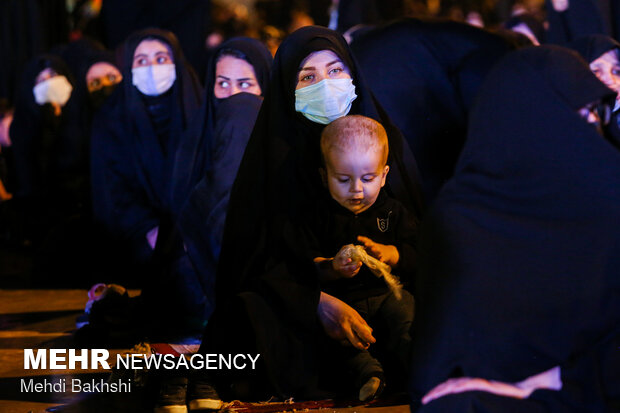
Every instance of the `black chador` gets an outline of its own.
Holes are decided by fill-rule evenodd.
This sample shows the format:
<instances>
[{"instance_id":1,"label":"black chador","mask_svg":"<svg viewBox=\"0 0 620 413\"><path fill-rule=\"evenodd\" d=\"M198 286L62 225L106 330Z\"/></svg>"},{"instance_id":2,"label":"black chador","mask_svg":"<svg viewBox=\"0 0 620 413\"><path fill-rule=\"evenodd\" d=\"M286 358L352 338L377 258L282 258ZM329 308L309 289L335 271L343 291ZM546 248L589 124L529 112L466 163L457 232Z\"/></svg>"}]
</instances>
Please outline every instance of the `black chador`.
<instances>
[{"instance_id":1,"label":"black chador","mask_svg":"<svg viewBox=\"0 0 620 413\"><path fill-rule=\"evenodd\" d=\"M305 27L290 35L281 45L275 58L270 84L232 189L216 281L216 310L208 326L202 352L212 352L212 348L231 349L231 339L236 343L255 343L265 365L261 382L280 395L315 395L318 363L316 356L317 342L323 333L317 317L320 290L313 263L306 260L306 245L296 237L298 226L304 223L304 214L324 190L317 171L320 165L319 139L323 126L307 119L295 111L295 86L301 61L314 51L330 50L337 54L350 71L357 96L348 114L361 114L380 121L387 130L390 148L390 172L386 186L387 192L400 201L417 217L421 215L422 205L415 161L405 141L373 97L344 39L334 31L319 27ZM244 339L234 338L237 331L229 330L239 325L247 325ZM235 320L235 315L246 321Z\"/></svg>"},{"instance_id":2,"label":"black chador","mask_svg":"<svg viewBox=\"0 0 620 413\"><path fill-rule=\"evenodd\" d=\"M438 384L450 378L463 376L515 383L559 365L563 389L537 391L524 401L476 391L443 397L421 408L420 412L470 411L501 412L606 412L618 405L620 384L620 283L618 277L620 228L609 224L620 220L620 152L599 134L595 125L587 123L578 112L584 105L613 96L574 52L559 47L544 46L512 52L494 68L483 85L472 113L467 141L457 165L455 176L447 183L420 228L418 275L415 282L416 314L412 332L411 392L415 401Z\"/></svg>"}]
</instances>

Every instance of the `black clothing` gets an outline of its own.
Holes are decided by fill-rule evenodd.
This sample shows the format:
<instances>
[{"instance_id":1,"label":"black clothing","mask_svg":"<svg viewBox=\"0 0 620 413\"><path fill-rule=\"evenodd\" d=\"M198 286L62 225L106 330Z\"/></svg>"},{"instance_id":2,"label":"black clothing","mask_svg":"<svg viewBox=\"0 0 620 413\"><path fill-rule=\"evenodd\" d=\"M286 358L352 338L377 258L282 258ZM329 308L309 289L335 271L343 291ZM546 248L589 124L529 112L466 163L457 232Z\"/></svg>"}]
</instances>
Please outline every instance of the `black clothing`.
<instances>
[{"instance_id":1,"label":"black clothing","mask_svg":"<svg viewBox=\"0 0 620 413\"><path fill-rule=\"evenodd\" d=\"M334 356L325 358L331 362L343 363L354 379L355 390L359 390L362 385L371 377L375 376L388 381L388 387L395 392L405 391L408 374L411 342L410 330L414 317L414 299L409 291L403 290L399 300L391 291L380 295L371 296L348 303L351 307L355 309L373 329L373 335L378 341L367 350L360 350L350 346L343 346L339 343L332 343L329 352ZM339 383L339 388L344 388L343 383Z\"/></svg>"},{"instance_id":2,"label":"black clothing","mask_svg":"<svg viewBox=\"0 0 620 413\"><path fill-rule=\"evenodd\" d=\"M175 175L181 178L173 190L172 196L178 209L174 211L178 218L178 227L192 262L202 279L212 309L214 300L214 289L216 268L220 250L230 191L262 102L262 98L246 93L240 93L225 99L216 99L214 93L217 59L220 50L229 50L241 52L254 69L255 75L263 93L267 92L272 58L267 48L258 40L240 37L227 40L214 51L208 66L202 105L192 120L184 136L182 145L187 149L179 151L175 165Z\"/></svg>"},{"instance_id":3,"label":"black clothing","mask_svg":"<svg viewBox=\"0 0 620 413\"><path fill-rule=\"evenodd\" d=\"M216 57L220 51L228 49L241 52L247 57L247 61L253 66L256 78L264 95L269 85L269 74L273 60L268 49L259 40L243 37L235 37L221 44L214 52L208 65L201 107L192 119L181 143L184 149L178 152L177 158L175 163L176 175L180 177L185 176L185 182L181 182L176 186L172 195L176 205L181 208L196 184L204 178L207 170L214 171L220 168L227 168L232 175L226 178L226 182L231 186L256 116L250 111L247 119L230 113L230 109L223 109L223 117L230 118L241 125L234 133L238 140L229 135L226 139L232 139L231 145L227 151L227 156L234 156L234 159L222 158L216 166L213 159L214 153L218 150L217 146L223 144L224 137L218 137L216 130L218 122L218 105L227 100L215 98L214 93L216 70ZM247 102L255 100L249 97L239 99ZM241 129L247 129L247 136L241 133ZM221 185L224 183L209 183L206 185ZM218 179L222 178L223 174L219 172L214 172L220 175ZM230 151L234 148L235 155Z\"/></svg>"},{"instance_id":4,"label":"black clothing","mask_svg":"<svg viewBox=\"0 0 620 413\"><path fill-rule=\"evenodd\" d=\"M214 301L216 269L220 252L230 192L246 146L252 131L262 103L261 97L246 93L239 93L221 101L216 110L215 119L216 126L209 138L206 154L206 169L201 180L194 187L178 218L178 227L192 262L203 281L206 293L212 310Z\"/></svg>"},{"instance_id":5,"label":"black clothing","mask_svg":"<svg viewBox=\"0 0 620 413\"><path fill-rule=\"evenodd\" d=\"M402 137L372 96L343 38L334 31L314 26L300 29L287 37L278 49L271 76L272 80L247 147L231 193L216 281L216 309L213 317L226 320L220 326L234 327L236 321L227 319L227 307L236 297L240 299L254 329L248 332L248 342L256 342L265 366L265 377L279 395L310 395L316 384L315 345L321 334L316 315L320 291L313 263L305 260L307 247L295 237L305 218L304 213L324 190L317 172L320 162L319 136L323 126L308 120L294 109L294 93L299 65L313 51L330 50L336 53L349 68L358 97L353 103L350 114L362 114L381 121L388 133L391 169L386 187L389 193L403 203L417 217L422 211L415 161ZM225 338L227 333L208 326L202 351L209 352L209 345L214 337Z\"/></svg>"},{"instance_id":6,"label":"black clothing","mask_svg":"<svg viewBox=\"0 0 620 413\"><path fill-rule=\"evenodd\" d=\"M173 207L170 194L177 181L173 173L176 151L180 146L181 136L199 105L199 85L193 71L184 59L177 41L171 33L155 29L148 29L136 33L127 40L123 49L123 65L121 69L124 80L94 118L92 160L94 210L96 218L134 240L137 245L146 247L145 234L158 223ZM176 72L176 80L169 91L160 96L153 98L143 96L131 82L133 53L138 44L147 37L159 39L171 46Z\"/></svg>"},{"instance_id":7,"label":"black clothing","mask_svg":"<svg viewBox=\"0 0 620 413\"><path fill-rule=\"evenodd\" d=\"M405 137L418 164L426 200L430 204L445 181L451 177L466 135L468 114L479 87L488 72L498 59L511 49L508 43L499 36L463 23L406 19L372 31L356 39L351 47L363 73L378 100Z\"/></svg>"},{"instance_id":8,"label":"black clothing","mask_svg":"<svg viewBox=\"0 0 620 413\"><path fill-rule=\"evenodd\" d=\"M48 230L62 219L81 212L87 202L88 196L88 137L80 127L79 118L79 104L73 94L62 108L59 116L55 115L52 105L48 103L41 105L36 103L33 92L38 74L46 68L51 68L58 74L67 78L74 89L75 81L67 66L57 55L41 55L32 60L23 73L10 132L15 163L15 200L23 205L28 221L37 227L31 235L37 238L45 237Z\"/></svg>"},{"instance_id":9,"label":"black clothing","mask_svg":"<svg viewBox=\"0 0 620 413\"><path fill-rule=\"evenodd\" d=\"M551 0L546 0L545 4L548 26L545 38L547 43L557 44L561 45L575 40L581 37L593 34L602 34L611 36L617 39L620 34L620 11L616 1L610 0L572 0L568 2L568 8L563 11L559 11L555 10Z\"/></svg>"},{"instance_id":10,"label":"black clothing","mask_svg":"<svg viewBox=\"0 0 620 413\"><path fill-rule=\"evenodd\" d=\"M99 62L103 62L108 63L116 67L117 65L113 51L108 50L100 43L92 39L83 37L66 45L56 48L58 52L67 63L76 80L75 85L75 92L81 108L83 127L90 131L93 114L101 105L106 97L110 96L112 90L108 89L99 99L99 101L94 101L92 96L89 92L86 76L92 65Z\"/></svg>"},{"instance_id":11,"label":"black clothing","mask_svg":"<svg viewBox=\"0 0 620 413\"><path fill-rule=\"evenodd\" d=\"M415 271L416 253L415 249L416 221L400 202L387 196L382 190L375 203L366 210L358 214L353 213L328 196L317 204L315 216L306 228L310 236L312 248L309 259L317 257L334 257L344 245L361 243L356 238L360 235L365 236L378 243L395 246L399 252L400 258L398 264L392 271L406 284L412 281ZM374 275L366 266L362 266L359 273L354 278L344 278L323 284L323 291L335 296L348 303L372 296L384 294L390 291L383 279Z\"/></svg>"},{"instance_id":12,"label":"black clothing","mask_svg":"<svg viewBox=\"0 0 620 413\"><path fill-rule=\"evenodd\" d=\"M416 314L413 329L411 394L415 400L449 377L466 376L513 383L560 365L564 384L561 391L537 391L524 401L477 393L448 396L421 408L420 412L442 411L465 412L474 404L477 411L494 412L519 411L569 412L576 411L607 411L618 404L620 383L617 345L620 322L620 281L618 277L620 229L609 224L620 219L620 153L576 113L578 109L593 101L610 98L610 91L591 73L589 67L573 52L560 47L543 46L516 51L505 57L488 76L472 112L468 138L456 168L455 176L446 184L420 230L418 271L415 282ZM606 360L615 360L616 369L601 365Z\"/></svg>"},{"instance_id":13,"label":"black clothing","mask_svg":"<svg viewBox=\"0 0 620 413\"><path fill-rule=\"evenodd\" d=\"M175 175L175 160L183 147L180 143L190 118L199 107L200 99L199 84L191 68L185 60L176 39L172 33L156 29L148 29L132 34L124 44L121 72L124 80L102 107L93 120L92 167L93 203L95 218L107 230L114 241L109 247L122 250L125 243L131 251L132 259L142 265L136 269L146 304L145 312L152 311L149 317L161 326L169 324L157 332L164 333L172 326L179 327L191 317L204 318L206 301L201 283L184 256L181 241L175 233L173 211L177 208L171 196L174 187L186 177ZM140 42L147 38L154 38L169 45L176 70L176 80L168 91L156 97L145 97L132 83L132 64L134 51ZM146 233L158 226L157 243L153 252L147 242ZM127 267L131 262L118 262L119 268ZM166 307L161 305L162 294L166 299Z\"/></svg>"},{"instance_id":14,"label":"black clothing","mask_svg":"<svg viewBox=\"0 0 620 413\"><path fill-rule=\"evenodd\" d=\"M620 49L620 43L612 38L602 34L593 34L581 37L573 41L566 46L578 52L589 64L607 52L614 49Z\"/></svg>"},{"instance_id":15,"label":"black clothing","mask_svg":"<svg viewBox=\"0 0 620 413\"><path fill-rule=\"evenodd\" d=\"M336 350L345 360L345 366L354 373L357 389L373 376L385 379L382 364L376 359L385 360L396 368L401 380L408 375L402 367L408 363L409 349L411 342L409 330L413 321L414 309L413 296L404 289L400 300L395 297L383 279L373 274L364 264L358 274L353 277L322 282L321 290L344 301L357 311L375 331L378 345L369 350L359 350L351 347ZM334 257L343 246L349 244L361 244L357 239L357 235L363 235L378 243L395 246L399 252L399 263L391 270L406 286L412 281L415 272L416 250L415 252L416 224L414 219L401 203L381 191L374 204L360 214L355 214L339 204L328 195L317 205L314 218L305 229L312 249L309 253L308 261L318 257Z\"/></svg>"}]
</instances>

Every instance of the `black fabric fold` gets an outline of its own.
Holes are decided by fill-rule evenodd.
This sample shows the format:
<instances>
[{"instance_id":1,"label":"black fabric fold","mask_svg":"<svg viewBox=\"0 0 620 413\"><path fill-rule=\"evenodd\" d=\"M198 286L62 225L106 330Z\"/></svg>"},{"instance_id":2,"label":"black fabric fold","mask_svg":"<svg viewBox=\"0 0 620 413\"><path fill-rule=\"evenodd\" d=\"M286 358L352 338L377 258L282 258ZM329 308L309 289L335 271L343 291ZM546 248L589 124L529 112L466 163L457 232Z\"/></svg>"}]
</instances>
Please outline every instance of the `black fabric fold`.
<instances>
[{"instance_id":1,"label":"black fabric fold","mask_svg":"<svg viewBox=\"0 0 620 413\"><path fill-rule=\"evenodd\" d=\"M616 273L620 260L620 232L613 223L620 219L620 152L578 115L577 110L591 102L610 98L610 91L594 76L579 55L564 48L543 46L510 53L492 70L483 86L471 117L468 138L456 168L455 176L447 183L421 227L418 274L415 291L417 308L413 331L411 392L415 401L433 387L453 376L466 376L513 383L560 365L564 377L571 375L573 361L580 360L620 324L620 282ZM467 411L472 402L489 412L500 412L542 404L547 412L588 411L587 405L617 405L617 393L585 377L557 392L541 391L522 401L475 393L446 397L419 410L425 412L461 400L451 411ZM608 376L618 382L617 371ZM594 396L579 400L582 394Z\"/></svg>"}]
</instances>

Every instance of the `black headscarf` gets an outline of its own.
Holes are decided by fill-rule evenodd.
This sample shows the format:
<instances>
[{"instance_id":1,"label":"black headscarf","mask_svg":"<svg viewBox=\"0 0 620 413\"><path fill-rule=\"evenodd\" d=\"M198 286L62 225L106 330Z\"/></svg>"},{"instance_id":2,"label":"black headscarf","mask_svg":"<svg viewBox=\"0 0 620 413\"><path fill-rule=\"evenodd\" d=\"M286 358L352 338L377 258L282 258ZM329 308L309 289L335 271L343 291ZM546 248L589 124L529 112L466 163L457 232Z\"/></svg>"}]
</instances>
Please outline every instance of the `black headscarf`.
<instances>
[{"instance_id":1,"label":"black headscarf","mask_svg":"<svg viewBox=\"0 0 620 413\"><path fill-rule=\"evenodd\" d=\"M173 197L176 206L180 209L195 185L205 176L206 170L211 168L212 162L211 156L214 150L214 140L218 138L215 130L217 122L218 103L224 100L215 98L214 91L217 60L220 51L228 49L241 52L254 69L256 79L260 86L263 96L269 86L269 75L273 59L269 51L264 44L255 39L244 37L237 37L226 41L214 51L208 65L201 107L191 121L182 143L184 150L178 152L178 157L175 163L176 175L186 179L184 183L179 178L179 184L174 189ZM238 147L241 157L247 141L247 136Z\"/></svg>"},{"instance_id":2,"label":"black headscarf","mask_svg":"<svg viewBox=\"0 0 620 413\"><path fill-rule=\"evenodd\" d=\"M163 219L169 219L172 206L170 194L177 180L173 173L177 150L181 147L180 143L182 135L200 102L200 90L198 81L191 67L185 60L177 39L172 33L157 29L147 29L131 34L122 47L122 65L121 70L124 80L100 110L93 121L92 164L93 186L93 199L95 216L106 225L145 245L145 234L152 228L159 225ZM159 40L170 46L176 70L176 79L170 90L160 96L150 97L143 96L132 83L132 65L134 51L140 42L149 38Z\"/></svg>"},{"instance_id":3,"label":"black headscarf","mask_svg":"<svg viewBox=\"0 0 620 413\"><path fill-rule=\"evenodd\" d=\"M312 202L323 189L317 171L320 165L319 139L323 126L308 120L295 110L295 98L294 93L299 65L306 56L315 51L330 50L337 54L350 70L357 96L349 114L362 114L380 121L388 132L391 171L388 177L388 190L415 214L419 215L422 207L418 190L417 171L415 161L400 133L391 123L370 92L342 36L331 30L321 27L313 26L300 29L287 37L280 47L274 61L271 86L266 96L232 191L227 225L222 252L221 279L241 284L227 291L238 291L239 286L244 284L243 279L249 275L252 264L247 251L242 251L232 246L241 245L252 246L256 253L262 254L271 251L273 246L255 244L263 226L275 225L267 231L270 243L281 237L279 225L302 213L308 202Z\"/></svg>"},{"instance_id":4,"label":"black headscarf","mask_svg":"<svg viewBox=\"0 0 620 413\"><path fill-rule=\"evenodd\" d=\"M78 108L79 104L73 92L58 117L54 116L51 104L37 105L33 91L38 74L46 68L52 68L58 75L65 76L75 91L75 80L64 61L57 55L40 55L30 61L23 73L17 97L14 116L10 132L16 164L16 196L32 196L62 192L66 195L82 186L88 179L84 177L88 170L87 163L88 158L86 148L88 138L80 129Z\"/></svg>"},{"instance_id":5,"label":"black headscarf","mask_svg":"<svg viewBox=\"0 0 620 413\"><path fill-rule=\"evenodd\" d=\"M552 0L545 0L545 5L548 25L545 38L547 43L558 44L564 44L584 36L596 33L610 35L614 35L614 25L618 22L611 22L618 18L612 15L613 12L616 16L619 10L614 10L616 6L610 7L610 0L574 0L568 2L568 8L563 11L558 11L553 7Z\"/></svg>"},{"instance_id":6,"label":"black headscarf","mask_svg":"<svg viewBox=\"0 0 620 413\"><path fill-rule=\"evenodd\" d=\"M418 163L427 201L431 202L445 181L452 175L458 155L465 139L468 113L480 85L493 64L511 48L498 36L463 23L443 21L428 21L416 19L406 19L371 31L355 40L351 47L369 84L378 100L404 135Z\"/></svg>"},{"instance_id":7,"label":"black headscarf","mask_svg":"<svg viewBox=\"0 0 620 413\"><path fill-rule=\"evenodd\" d=\"M600 57L608 51L616 49L620 50L620 43L608 36L601 34L593 34L576 39L567 46L576 51L589 63L591 63Z\"/></svg>"},{"instance_id":8,"label":"black headscarf","mask_svg":"<svg viewBox=\"0 0 620 413\"><path fill-rule=\"evenodd\" d=\"M307 366L309 353L314 351L313 341L304 337L318 337L317 309L320 292L313 262L306 261L303 242L293 235L308 206L313 204L323 190L318 171L320 164L319 136L324 126L310 121L295 111L295 89L298 70L302 60L315 51L330 50L337 54L348 67L358 96L353 103L350 114L362 114L380 121L388 132L391 168L387 186L388 191L419 217L421 209L415 161L401 135L372 96L344 39L338 33L325 28L313 26L300 29L288 36L281 45L275 57L270 87L267 93L232 189L217 274L215 318L227 316L226 304L237 294L244 293L245 307L252 320L259 349L264 358L268 375L281 394L294 394L307 389L309 376L315 366ZM286 354L296 355L290 359Z\"/></svg>"},{"instance_id":9,"label":"black headscarf","mask_svg":"<svg viewBox=\"0 0 620 413\"><path fill-rule=\"evenodd\" d=\"M578 54L560 47L543 46L516 51L505 57L488 76L471 116L469 134L454 177L446 184L422 226L420 240L420 264L416 286L416 318L413 329L412 390L415 399L448 378L461 375L513 383L560 365L564 384L562 391L535 392L529 401L544 398L556 401L543 406L554 412L574 411L557 401L564 399L577 411L609 411L599 405L603 398L584 408L587 398L600 391L617 392L618 368L600 368L590 353L614 331L620 326L620 230L613 223L620 219L620 152L577 114L578 109L593 101L609 99L611 93L592 73ZM428 411L470 411L466 402L456 410L440 410L453 398L476 396L478 394L451 396L428 405ZM599 378L577 377L577 388L571 381L572 362L585 366ZM497 398L483 411L504 413L516 400ZM616 378L609 386L598 381L604 373Z\"/></svg>"}]
</instances>

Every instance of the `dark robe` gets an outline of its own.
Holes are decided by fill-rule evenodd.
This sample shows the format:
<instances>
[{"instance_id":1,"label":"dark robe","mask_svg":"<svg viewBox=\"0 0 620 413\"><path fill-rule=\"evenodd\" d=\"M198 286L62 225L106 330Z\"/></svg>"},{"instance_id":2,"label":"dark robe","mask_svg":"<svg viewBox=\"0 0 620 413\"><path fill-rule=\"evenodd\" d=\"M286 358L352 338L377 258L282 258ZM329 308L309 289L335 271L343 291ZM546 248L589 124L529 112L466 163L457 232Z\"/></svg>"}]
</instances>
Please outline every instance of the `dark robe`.
<instances>
[{"instance_id":1,"label":"dark robe","mask_svg":"<svg viewBox=\"0 0 620 413\"><path fill-rule=\"evenodd\" d=\"M204 178L207 170L219 167L225 167L226 161L219 165L213 165L213 157L218 138L215 132L217 125L217 110L219 105L225 99L217 99L214 95L216 68L216 57L221 50L230 49L242 52L254 69L256 79L264 95L269 85L269 75L273 58L264 44L255 39L244 37L237 37L228 40L215 49L209 62L205 79L205 85L201 107L192 118L181 144L184 149L178 152L175 164L175 173L180 177L185 176L185 182L181 182L175 187L172 195L176 205L181 208L196 184ZM248 137L244 137L237 147L240 152L237 156L241 158ZM236 172L236 168L232 168L233 174L228 180L231 186ZM248 122L244 122L245 127L250 127ZM230 113L226 113L224 117L230 117ZM235 162L238 167L240 160Z\"/></svg>"},{"instance_id":2,"label":"dark robe","mask_svg":"<svg viewBox=\"0 0 620 413\"><path fill-rule=\"evenodd\" d=\"M488 76L471 115L470 130L453 178L447 183L423 222L420 235L419 266L415 291L416 313L413 329L411 394L415 403L433 387L452 377L465 376L513 383L560 365L564 385L561 391L540 390L524 401L475 391L443 397L416 411L425 412L577 412L607 412L620 401L620 354L618 347L620 328L620 231L614 223L620 220L620 153L576 112L591 101L611 99L610 91L592 74L583 60L575 53L559 47L543 46L516 51L505 57Z\"/></svg>"},{"instance_id":3,"label":"dark robe","mask_svg":"<svg viewBox=\"0 0 620 413\"><path fill-rule=\"evenodd\" d=\"M220 252L230 192L246 146L255 123L262 101L261 97L246 93L240 93L223 100L218 106L215 120L216 126L210 137L208 159L209 166L204 173L204 177L195 185L178 218L178 228L192 263L203 280L207 297L211 306L209 312L213 311L215 298L215 281L218 258Z\"/></svg>"},{"instance_id":4,"label":"dark robe","mask_svg":"<svg viewBox=\"0 0 620 413\"><path fill-rule=\"evenodd\" d=\"M372 31L356 39L351 47L369 84L378 100L403 134L412 150L419 167L427 203L431 202L445 181L452 175L457 158L465 139L468 113L481 83L495 62L511 48L506 41L496 35L463 23L407 19Z\"/></svg>"},{"instance_id":5,"label":"dark robe","mask_svg":"<svg viewBox=\"0 0 620 413\"><path fill-rule=\"evenodd\" d=\"M569 0L569 7L564 11L560 12L554 9L551 0L546 0L545 4L548 26L545 38L547 43L558 44L564 44L575 40L581 37L592 34L603 34L611 36L617 39L620 34L620 9L616 0Z\"/></svg>"},{"instance_id":6,"label":"dark robe","mask_svg":"<svg viewBox=\"0 0 620 413\"><path fill-rule=\"evenodd\" d=\"M419 218L422 208L415 161L401 135L373 97L344 39L334 31L316 26L301 28L288 36L279 48L274 61L271 82L232 189L216 281L216 310L207 329L202 351L210 353L212 348L232 348L226 340L233 335L229 330L240 323L232 317L232 309L244 315L250 328L246 329L245 344L255 343L264 367L261 383L269 384L278 395L311 395L317 375L316 343L322 335L317 313L320 292L314 264L305 259L306 245L296 237L298 227L307 209L324 190L318 172L320 164L319 136L324 126L310 121L294 110L294 93L299 65L313 51L330 50L337 54L349 68L357 95L349 114L362 114L380 121L387 130L390 149L390 172L386 186L387 192L403 203L413 215Z\"/></svg>"},{"instance_id":7,"label":"dark robe","mask_svg":"<svg viewBox=\"0 0 620 413\"><path fill-rule=\"evenodd\" d=\"M618 56L620 59L620 44L611 37L600 34L595 34L583 37L571 42L568 46L579 53L589 64L611 50L616 50ZM608 124L603 126L609 139L616 145L620 147L620 109L612 113Z\"/></svg>"},{"instance_id":8,"label":"dark robe","mask_svg":"<svg viewBox=\"0 0 620 413\"><path fill-rule=\"evenodd\" d=\"M51 68L61 76L65 76L75 90L75 81L67 66L57 55L41 55L32 60L22 75L12 124L10 130L15 160L16 176L15 194L16 200L25 202L26 207L34 220L43 226L39 229L45 232L52 226L54 221L78 212L84 199L88 195L87 138L79 128L79 104L72 93L59 116L55 116L51 104L38 105L35 100L33 90L37 76L44 69ZM46 233L38 233L35 237L44 237Z\"/></svg>"},{"instance_id":9,"label":"dark robe","mask_svg":"<svg viewBox=\"0 0 620 413\"><path fill-rule=\"evenodd\" d=\"M230 191L263 99L244 92L226 99L216 99L214 93L216 66L216 57L220 50L230 49L242 52L253 67L257 81L263 93L268 89L272 57L268 50L262 43L255 39L238 37L228 40L215 50L209 63L205 82L206 86L202 106L192 121L183 142L188 149L180 152L176 162L176 175L185 179L183 184L179 183L172 195L180 209L176 211L179 231L192 262L204 281L209 302L214 303L215 277Z\"/></svg>"},{"instance_id":10,"label":"dark robe","mask_svg":"<svg viewBox=\"0 0 620 413\"><path fill-rule=\"evenodd\" d=\"M125 243L131 248L133 260L145 264L138 276L145 297L150 296L155 309L171 319L177 310L180 314L196 312L196 317L201 318L200 310L205 304L204 294L199 281L186 261L180 241L174 235L173 217L174 203L170 195L175 185L184 179L175 175L174 163L183 147L180 143L189 120L200 104L200 90L198 81L191 67L185 60L179 44L172 33L156 29L147 29L132 34L124 44L121 72L124 80L102 107L93 120L92 153L92 166L93 205L95 220L106 228L113 238ZM132 58L135 49L144 38L155 38L171 46L177 79L168 91L158 96L150 97L142 95L132 83ZM160 228L154 253L147 242L146 235L154 226ZM126 266L127 262L119 262L120 267ZM181 318L176 322L180 324L185 320Z\"/></svg>"}]
</instances>

